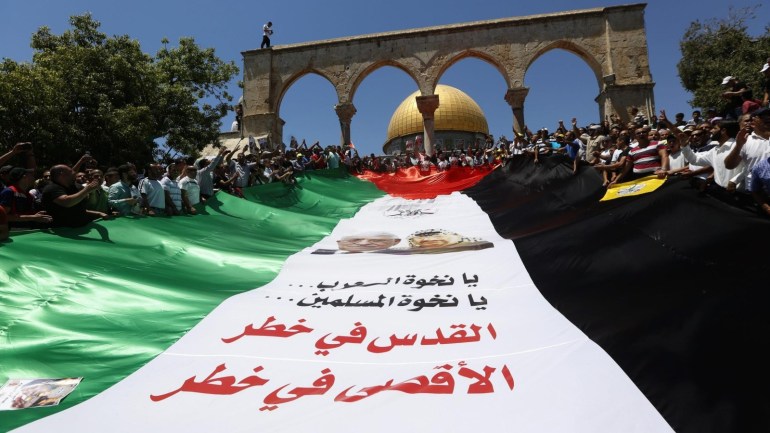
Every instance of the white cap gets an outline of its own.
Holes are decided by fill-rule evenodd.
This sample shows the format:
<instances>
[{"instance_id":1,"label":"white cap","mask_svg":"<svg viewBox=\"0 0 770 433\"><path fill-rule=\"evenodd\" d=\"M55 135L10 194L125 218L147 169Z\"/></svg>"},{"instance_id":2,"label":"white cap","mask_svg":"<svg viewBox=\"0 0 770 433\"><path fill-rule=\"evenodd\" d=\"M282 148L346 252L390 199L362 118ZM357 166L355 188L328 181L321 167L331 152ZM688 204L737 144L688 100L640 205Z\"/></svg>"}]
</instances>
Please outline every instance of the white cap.
<instances>
[{"instance_id":1,"label":"white cap","mask_svg":"<svg viewBox=\"0 0 770 433\"><path fill-rule=\"evenodd\" d=\"M762 68L760 72L760 73L764 73L765 72L769 69L770 69L770 64L766 63L765 63Z\"/></svg>"},{"instance_id":2,"label":"white cap","mask_svg":"<svg viewBox=\"0 0 770 433\"><path fill-rule=\"evenodd\" d=\"M721 84L724 85L728 84L731 80L735 80L735 77L731 76L726 76L723 80Z\"/></svg>"}]
</instances>

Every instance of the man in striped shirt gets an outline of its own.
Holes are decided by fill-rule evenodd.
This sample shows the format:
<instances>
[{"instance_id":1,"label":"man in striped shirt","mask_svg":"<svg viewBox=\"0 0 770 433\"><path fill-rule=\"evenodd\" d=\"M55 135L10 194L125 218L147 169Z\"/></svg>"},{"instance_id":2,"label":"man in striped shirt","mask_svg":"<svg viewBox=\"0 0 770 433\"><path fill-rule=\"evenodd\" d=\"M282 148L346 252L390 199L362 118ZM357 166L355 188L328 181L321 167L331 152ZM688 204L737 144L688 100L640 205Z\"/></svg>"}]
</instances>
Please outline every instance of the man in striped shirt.
<instances>
[{"instance_id":1,"label":"man in striped shirt","mask_svg":"<svg viewBox=\"0 0 770 433\"><path fill-rule=\"evenodd\" d=\"M637 128L635 131L635 136L638 143L637 147L631 149L628 154L628 159L623 171L619 177L614 183L623 182L637 179L646 176L654 174L661 179L666 178L666 172L669 168L669 160L665 145L656 141L651 140L652 131L648 132L643 128Z\"/></svg>"},{"instance_id":2,"label":"man in striped shirt","mask_svg":"<svg viewBox=\"0 0 770 433\"><path fill-rule=\"evenodd\" d=\"M176 179L178 178L179 172L177 165L174 163L170 163L167 168L167 174L160 182L164 192L166 209L166 215L180 215L183 208L182 205L181 190Z\"/></svg>"}]
</instances>

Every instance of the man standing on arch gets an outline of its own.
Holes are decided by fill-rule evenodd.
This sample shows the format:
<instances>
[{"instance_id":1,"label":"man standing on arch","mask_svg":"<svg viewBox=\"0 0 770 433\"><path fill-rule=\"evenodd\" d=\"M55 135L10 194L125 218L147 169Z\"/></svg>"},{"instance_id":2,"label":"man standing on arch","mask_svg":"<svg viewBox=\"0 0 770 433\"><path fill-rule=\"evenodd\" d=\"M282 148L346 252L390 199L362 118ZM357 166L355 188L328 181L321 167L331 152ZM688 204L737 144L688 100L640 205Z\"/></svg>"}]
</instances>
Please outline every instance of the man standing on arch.
<instances>
[{"instance_id":1,"label":"man standing on arch","mask_svg":"<svg viewBox=\"0 0 770 433\"><path fill-rule=\"evenodd\" d=\"M270 48L270 37L273 33L272 26L272 21L267 21L269 22L264 25L263 26L263 37L261 45L260 49L261 48Z\"/></svg>"}]
</instances>

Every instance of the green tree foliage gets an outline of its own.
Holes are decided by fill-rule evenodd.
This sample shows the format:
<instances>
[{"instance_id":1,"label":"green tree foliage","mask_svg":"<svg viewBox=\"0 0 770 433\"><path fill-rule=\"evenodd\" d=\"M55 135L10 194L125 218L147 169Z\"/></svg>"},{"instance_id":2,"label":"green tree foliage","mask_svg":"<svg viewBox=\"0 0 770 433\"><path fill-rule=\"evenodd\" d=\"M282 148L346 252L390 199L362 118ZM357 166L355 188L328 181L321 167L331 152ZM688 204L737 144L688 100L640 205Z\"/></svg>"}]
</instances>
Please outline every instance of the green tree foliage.
<instances>
[{"instance_id":1,"label":"green tree foliage","mask_svg":"<svg viewBox=\"0 0 770 433\"><path fill-rule=\"evenodd\" d=\"M694 96L690 103L693 107L716 107L719 113L724 109L727 102L721 95L725 90L721 83L725 76L734 76L749 86L756 98L762 77L759 71L770 55L770 26L765 28L765 33L759 37L753 37L748 34L746 22L755 17L753 9L730 10L727 18L711 20L707 22L693 21L680 42L682 57L677 66L680 78L684 88L691 92Z\"/></svg>"},{"instance_id":2,"label":"green tree foliage","mask_svg":"<svg viewBox=\"0 0 770 433\"><path fill-rule=\"evenodd\" d=\"M5 58L0 66L0 144L7 148L19 141L33 141L39 164L44 166L64 162L74 162L87 150L102 165L116 165L129 161L144 164L158 157L157 139L164 137L171 151L193 156L209 143L216 142L221 126L221 118L226 114L232 98L224 89L239 70L233 62L224 62L216 56L213 49L201 49L192 38L181 38L178 46L169 48L167 40L155 56L145 55L137 41L125 35L109 37L99 31L100 23L87 14L70 18L71 29L54 36L47 27L40 28L32 37L33 59L32 63L18 63Z\"/></svg>"}]
</instances>

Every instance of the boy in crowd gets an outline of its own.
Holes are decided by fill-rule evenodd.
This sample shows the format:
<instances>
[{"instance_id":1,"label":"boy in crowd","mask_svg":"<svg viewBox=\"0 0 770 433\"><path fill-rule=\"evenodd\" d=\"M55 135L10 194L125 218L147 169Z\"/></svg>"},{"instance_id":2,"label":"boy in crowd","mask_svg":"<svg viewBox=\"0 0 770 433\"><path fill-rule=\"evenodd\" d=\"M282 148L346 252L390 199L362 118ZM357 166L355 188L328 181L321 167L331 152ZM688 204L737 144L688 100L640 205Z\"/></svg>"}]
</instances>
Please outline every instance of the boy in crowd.
<instances>
[{"instance_id":1,"label":"boy in crowd","mask_svg":"<svg viewBox=\"0 0 770 433\"><path fill-rule=\"evenodd\" d=\"M29 191L32 187L35 181L34 174L34 170L17 167L10 170L8 177L9 186L0 192L0 204L4 209L10 227L15 228L37 228L48 225L52 221L51 217L44 212L38 211L35 207L34 200Z\"/></svg>"}]
</instances>

